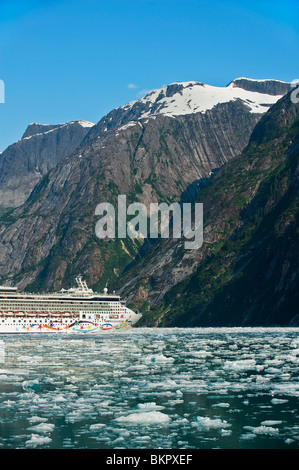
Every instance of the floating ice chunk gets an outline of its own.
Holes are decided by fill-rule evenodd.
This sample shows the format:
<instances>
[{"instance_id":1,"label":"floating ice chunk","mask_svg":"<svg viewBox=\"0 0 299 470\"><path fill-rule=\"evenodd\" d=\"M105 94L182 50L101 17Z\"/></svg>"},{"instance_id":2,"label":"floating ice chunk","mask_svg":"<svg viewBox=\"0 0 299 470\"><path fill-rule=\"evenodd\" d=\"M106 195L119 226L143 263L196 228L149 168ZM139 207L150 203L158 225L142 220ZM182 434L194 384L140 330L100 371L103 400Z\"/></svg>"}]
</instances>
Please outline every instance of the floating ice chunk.
<instances>
[{"instance_id":1,"label":"floating ice chunk","mask_svg":"<svg viewBox=\"0 0 299 470\"><path fill-rule=\"evenodd\" d=\"M289 401L286 399L273 398L271 401L271 403L276 404L281 404L286 403Z\"/></svg>"},{"instance_id":2,"label":"floating ice chunk","mask_svg":"<svg viewBox=\"0 0 299 470\"><path fill-rule=\"evenodd\" d=\"M277 425L282 423L282 421L276 420L268 420L261 422L261 426L270 426Z\"/></svg>"},{"instance_id":3,"label":"floating ice chunk","mask_svg":"<svg viewBox=\"0 0 299 470\"><path fill-rule=\"evenodd\" d=\"M105 424L99 423L91 425L89 429L92 430L96 430L100 429L105 426Z\"/></svg>"},{"instance_id":4,"label":"floating ice chunk","mask_svg":"<svg viewBox=\"0 0 299 470\"><path fill-rule=\"evenodd\" d=\"M289 438L284 441L284 442L289 445L295 442L295 441L296 440L292 439Z\"/></svg>"},{"instance_id":5,"label":"floating ice chunk","mask_svg":"<svg viewBox=\"0 0 299 470\"><path fill-rule=\"evenodd\" d=\"M245 433L247 434L243 434L240 436L240 440L250 440L256 438L256 434L250 433Z\"/></svg>"},{"instance_id":6,"label":"floating ice chunk","mask_svg":"<svg viewBox=\"0 0 299 470\"><path fill-rule=\"evenodd\" d=\"M38 433L50 433L54 430L55 426L54 424L46 423L41 423L34 426L31 426L29 429Z\"/></svg>"},{"instance_id":7,"label":"floating ice chunk","mask_svg":"<svg viewBox=\"0 0 299 470\"><path fill-rule=\"evenodd\" d=\"M167 415L158 411L151 411L149 412L133 413L127 416L123 416L116 418L117 423L118 422L132 424L150 425L151 424L162 424L167 423L170 421L170 417Z\"/></svg>"},{"instance_id":8,"label":"floating ice chunk","mask_svg":"<svg viewBox=\"0 0 299 470\"><path fill-rule=\"evenodd\" d=\"M15 401L10 400L6 400L1 403L1 408L11 408L15 403Z\"/></svg>"},{"instance_id":9,"label":"floating ice chunk","mask_svg":"<svg viewBox=\"0 0 299 470\"><path fill-rule=\"evenodd\" d=\"M38 390L42 387L41 386L38 379L33 379L35 380L30 380L22 382L22 386L23 390Z\"/></svg>"},{"instance_id":10,"label":"floating ice chunk","mask_svg":"<svg viewBox=\"0 0 299 470\"><path fill-rule=\"evenodd\" d=\"M186 417L182 418L180 416L177 420L176 418L172 426L172 427L176 427L178 425L184 425L189 424L189 422L187 418Z\"/></svg>"},{"instance_id":11,"label":"floating ice chunk","mask_svg":"<svg viewBox=\"0 0 299 470\"><path fill-rule=\"evenodd\" d=\"M37 416L34 416L27 418L30 423L39 423L48 421L48 418L44 418Z\"/></svg>"},{"instance_id":12,"label":"floating ice chunk","mask_svg":"<svg viewBox=\"0 0 299 470\"><path fill-rule=\"evenodd\" d=\"M212 419L208 417L202 417L198 416L197 419L196 424L199 428L206 429L218 429L226 428L232 426L226 420L216 419Z\"/></svg>"},{"instance_id":13,"label":"floating ice chunk","mask_svg":"<svg viewBox=\"0 0 299 470\"><path fill-rule=\"evenodd\" d=\"M271 374L279 374L281 373L280 369L272 367L267 367L269 368L265 369L265 372Z\"/></svg>"},{"instance_id":14,"label":"floating ice chunk","mask_svg":"<svg viewBox=\"0 0 299 470\"><path fill-rule=\"evenodd\" d=\"M246 430L251 431L251 433L259 435L275 435L279 433L279 432L278 428L274 428L269 426L257 426L259 427L244 426L245 431Z\"/></svg>"},{"instance_id":15,"label":"floating ice chunk","mask_svg":"<svg viewBox=\"0 0 299 470\"><path fill-rule=\"evenodd\" d=\"M221 429L220 432L222 436L229 436L233 433L231 432L233 431L225 429Z\"/></svg>"},{"instance_id":16,"label":"floating ice chunk","mask_svg":"<svg viewBox=\"0 0 299 470\"><path fill-rule=\"evenodd\" d=\"M123 437L129 437L131 434L132 433L128 431L127 428L107 428L108 431L110 431L110 430L115 433L118 434Z\"/></svg>"},{"instance_id":17,"label":"floating ice chunk","mask_svg":"<svg viewBox=\"0 0 299 470\"><path fill-rule=\"evenodd\" d=\"M148 403L138 404L136 408L144 411L155 410L161 410L165 408L166 407L158 405L154 402L150 402Z\"/></svg>"},{"instance_id":18,"label":"floating ice chunk","mask_svg":"<svg viewBox=\"0 0 299 470\"><path fill-rule=\"evenodd\" d=\"M215 408L215 407L226 408L230 407L230 404L228 403L216 403L218 404L213 404L212 407Z\"/></svg>"},{"instance_id":19,"label":"floating ice chunk","mask_svg":"<svg viewBox=\"0 0 299 470\"><path fill-rule=\"evenodd\" d=\"M112 440L112 444L113 446L118 443L124 441L124 437L121 436L117 438L113 441Z\"/></svg>"},{"instance_id":20,"label":"floating ice chunk","mask_svg":"<svg viewBox=\"0 0 299 470\"><path fill-rule=\"evenodd\" d=\"M175 399L173 400L169 400L168 403L170 406L173 406L177 404L184 403L184 400L182 399Z\"/></svg>"},{"instance_id":21,"label":"floating ice chunk","mask_svg":"<svg viewBox=\"0 0 299 470\"><path fill-rule=\"evenodd\" d=\"M25 442L26 447L35 447L41 445L49 444L52 440L52 439L46 436L41 436L36 434L32 434L30 439L29 440Z\"/></svg>"},{"instance_id":22,"label":"floating ice chunk","mask_svg":"<svg viewBox=\"0 0 299 470\"><path fill-rule=\"evenodd\" d=\"M182 351L181 356L201 358L209 357L213 356L211 355L213 354L205 350L200 350L202 351L195 351L183 352Z\"/></svg>"},{"instance_id":23,"label":"floating ice chunk","mask_svg":"<svg viewBox=\"0 0 299 470\"><path fill-rule=\"evenodd\" d=\"M110 365L109 362L105 361L97 360L93 360L95 361L91 361L88 365L97 366L108 366Z\"/></svg>"},{"instance_id":24,"label":"floating ice chunk","mask_svg":"<svg viewBox=\"0 0 299 470\"><path fill-rule=\"evenodd\" d=\"M63 402L67 401L67 399L63 394L59 394L53 397L53 401L57 403L58 402Z\"/></svg>"},{"instance_id":25,"label":"floating ice chunk","mask_svg":"<svg viewBox=\"0 0 299 470\"><path fill-rule=\"evenodd\" d=\"M290 396L290 395L298 397L299 395L299 383L295 382L287 381L289 382L281 383L276 383L272 385L272 389L275 390L277 394L280 394L286 396L286 395ZM282 402L276 402L279 403L284 403ZM278 399L274 398L276 400L280 400Z\"/></svg>"},{"instance_id":26,"label":"floating ice chunk","mask_svg":"<svg viewBox=\"0 0 299 470\"><path fill-rule=\"evenodd\" d=\"M228 370L240 371L252 369L256 369L256 361L253 359L244 359L246 360L232 361L226 361L224 364L223 369Z\"/></svg>"}]
</instances>

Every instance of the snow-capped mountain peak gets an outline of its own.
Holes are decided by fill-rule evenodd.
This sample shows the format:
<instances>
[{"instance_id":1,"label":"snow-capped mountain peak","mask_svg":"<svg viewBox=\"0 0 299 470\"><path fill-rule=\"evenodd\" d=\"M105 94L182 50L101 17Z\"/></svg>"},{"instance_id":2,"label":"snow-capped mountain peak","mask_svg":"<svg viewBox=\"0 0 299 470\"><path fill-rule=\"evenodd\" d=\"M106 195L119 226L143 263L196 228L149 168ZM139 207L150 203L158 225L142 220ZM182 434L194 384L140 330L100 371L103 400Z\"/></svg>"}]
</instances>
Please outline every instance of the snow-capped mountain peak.
<instances>
[{"instance_id":1,"label":"snow-capped mountain peak","mask_svg":"<svg viewBox=\"0 0 299 470\"><path fill-rule=\"evenodd\" d=\"M249 109L253 113L264 113L280 98L287 92L290 84L281 81L268 79L260 80L253 80L242 77L234 80L225 87L214 86L195 81L181 82L175 82L163 88L151 91L147 95L136 101L131 102L120 108L126 111L134 107L142 107L139 119L161 114L169 116L185 115L195 113L204 113L208 110L210 110L219 104L237 100L241 100Z\"/></svg>"}]
</instances>

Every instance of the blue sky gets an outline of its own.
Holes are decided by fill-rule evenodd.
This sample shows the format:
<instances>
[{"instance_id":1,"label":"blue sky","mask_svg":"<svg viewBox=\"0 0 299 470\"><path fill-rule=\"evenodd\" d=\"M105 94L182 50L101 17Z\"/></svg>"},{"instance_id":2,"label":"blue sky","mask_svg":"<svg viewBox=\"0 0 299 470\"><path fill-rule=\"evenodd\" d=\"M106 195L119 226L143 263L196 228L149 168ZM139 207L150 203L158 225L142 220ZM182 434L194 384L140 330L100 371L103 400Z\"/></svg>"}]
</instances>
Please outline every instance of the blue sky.
<instances>
[{"instance_id":1,"label":"blue sky","mask_svg":"<svg viewBox=\"0 0 299 470\"><path fill-rule=\"evenodd\" d=\"M96 122L114 108L136 99L151 90L176 81L198 80L212 85L225 86L234 78L242 76L254 78L273 78L289 81L299 78L298 62L299 38L299 0L222 1L204 0L6 0L0 0L0 78L5 82L5 103L0 103L0 151L21 137L30 122L54 124L80 119Z\"/></svg>"}]
</instances>

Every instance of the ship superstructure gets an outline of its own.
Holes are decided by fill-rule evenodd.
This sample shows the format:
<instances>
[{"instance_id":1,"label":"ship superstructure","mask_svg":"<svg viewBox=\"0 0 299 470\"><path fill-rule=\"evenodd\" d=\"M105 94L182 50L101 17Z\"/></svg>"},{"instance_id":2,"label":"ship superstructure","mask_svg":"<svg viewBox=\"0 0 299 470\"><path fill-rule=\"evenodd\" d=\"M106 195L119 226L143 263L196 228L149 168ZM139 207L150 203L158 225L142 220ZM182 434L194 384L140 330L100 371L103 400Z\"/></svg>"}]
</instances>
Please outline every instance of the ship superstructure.
<instances>
[{"instance_id":1,"label":"ship superstructure","mask_svg":"<svg viewBox=\"0 0 299 470\"><path fill-rule=\"evenodd\" d=\"M38 332L85 333L98 333L112 331L122 331L131 327L138 321L141 315L130 310L121 299L119 295L108 293L107 286L102 294L93 291L79 275L76 279L77 286L69 289L61 289L58 293L38 294L18 292L17 288L0 286L0 334Z\"/></svg>"}]
</instances>

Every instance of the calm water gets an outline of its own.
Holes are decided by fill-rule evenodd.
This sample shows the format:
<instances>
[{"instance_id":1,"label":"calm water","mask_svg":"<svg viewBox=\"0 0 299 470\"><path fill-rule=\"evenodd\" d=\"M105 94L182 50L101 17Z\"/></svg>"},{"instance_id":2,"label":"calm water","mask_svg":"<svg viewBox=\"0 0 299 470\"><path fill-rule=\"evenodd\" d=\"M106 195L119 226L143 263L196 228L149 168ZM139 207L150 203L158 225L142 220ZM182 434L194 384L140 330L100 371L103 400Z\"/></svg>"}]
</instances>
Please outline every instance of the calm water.
<instances>
[{"instance_id":1,"label":"calm water","mask_svg":"<svg viewBox=\"0 0 299 470\"><path fill-rule=\"evenodd\" d=\"M49 448L148 449L277 448L299 448L298 400L299 390L298 374L299 356L299 342L298 329L248 329L244 328L146 329L134 329L128 334L100 336L4 336L0 336L0 448Z\"/></svg>"}]
</instances>

